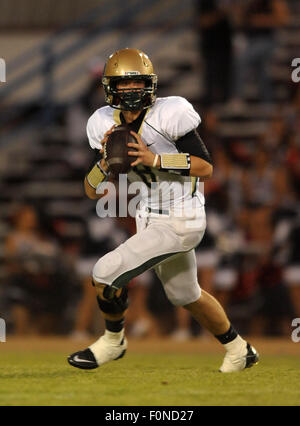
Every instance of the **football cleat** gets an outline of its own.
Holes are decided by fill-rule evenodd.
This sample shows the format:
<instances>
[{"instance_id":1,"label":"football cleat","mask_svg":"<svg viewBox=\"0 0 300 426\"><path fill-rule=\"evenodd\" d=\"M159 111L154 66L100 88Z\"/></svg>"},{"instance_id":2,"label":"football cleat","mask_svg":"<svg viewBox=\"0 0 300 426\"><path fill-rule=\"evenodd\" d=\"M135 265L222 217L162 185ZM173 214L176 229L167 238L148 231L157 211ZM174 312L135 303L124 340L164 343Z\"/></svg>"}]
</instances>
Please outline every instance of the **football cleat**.
<instances>
[{"instance_id":1,"label":"football cleat","mask_svg":"<svg viewBox=\"0 0 300 426\"><path fill-rule=\"evenodd\" d=\"M68 360L69 364L75 367L82 369L94 369L98 367L97 361L96 360L91 350L88 347L88 349L74 353L68 357Z\"/></svg>"},{"instance_id":2,"label":"football cleat","mask_svg":"<svg viewBox=\"0 0 300 426\"><path fill-rule=\"evenodd\" d=\"M71 366L76 367L82 369L89 369L89 370L98 368L101 365L110 361L115 360L122 358L125 354L127 347L127 339L123 336L120 338L116 339L115 336L112 339L111 335L115 333L110 333L106 331L104 335L88 348L82 351L79 351L74 353L68 357L68 361Z\"/></svg>"},{"instance_id":3,"label":"football cleat","mask_svg":"<svg viewBox=\"0 0 300 426\"><path fill-rule=\"evenodd\" d=\"M219 370L220 372L224 373L237 372L251 367L259 362L259 355L254 347L253 348L248 342L246 346L240 353L230 353L228 352L225 356L223 363Z\"/></svg>"}]
</instances>

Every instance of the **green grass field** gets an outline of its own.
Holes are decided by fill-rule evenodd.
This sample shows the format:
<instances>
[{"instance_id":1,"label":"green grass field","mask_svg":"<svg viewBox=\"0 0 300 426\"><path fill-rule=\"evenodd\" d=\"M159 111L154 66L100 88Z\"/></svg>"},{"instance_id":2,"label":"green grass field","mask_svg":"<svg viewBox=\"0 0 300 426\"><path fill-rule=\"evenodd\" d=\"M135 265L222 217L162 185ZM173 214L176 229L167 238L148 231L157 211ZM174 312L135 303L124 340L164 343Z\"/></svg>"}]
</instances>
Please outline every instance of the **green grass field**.
<instances>
[{"instance_id":1,"label":"green grass field","mask_svg":"<svg viewBox=\"0 0 300 426\"><path fill-rule=\"evenodd\" d=\"M67 364L66 357L69 353L68 343L65 350L61 342L57 347L40 345L31 351L29 343L23 350L20 345L11 349L8 344L0 344L0 406L33 405L89 405L112 406L171 405L176 406L185 405L190 406L213 405L300 405L300 360L297 354L285 354L279 347L279 354L262 354L260 364L241 373L229 374L220 374L217 370L223 360L223 353L218 350L213 353L201 353L200 349L195 353L179 344L177 352L162 346L162 354L156 350L149 354L148 347L139 346L131 351L121 360L107 364L95 371L85 371L74 369Z\"/></svg>"}]
</instances>

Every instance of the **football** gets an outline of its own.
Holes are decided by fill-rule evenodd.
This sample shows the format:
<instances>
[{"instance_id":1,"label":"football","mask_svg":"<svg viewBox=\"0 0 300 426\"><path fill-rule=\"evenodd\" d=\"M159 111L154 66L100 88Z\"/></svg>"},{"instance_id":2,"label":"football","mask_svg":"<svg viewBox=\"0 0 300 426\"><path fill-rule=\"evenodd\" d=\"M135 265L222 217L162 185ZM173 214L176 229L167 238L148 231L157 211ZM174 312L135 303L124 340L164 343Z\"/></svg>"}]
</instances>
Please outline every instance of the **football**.
<instances>
[{"instance_id":1,"label":"football","mask_svg":"<svg viewBox=\"0 0 300 426\"><path fill-rule=\"evenodd\" d=\"M134 148L130 148L126 145L129 143L137 143L136 139L130 132L129 126L124 125L117 126L114 130L108 137L107 143L105 145L105 160L113 177L117 177L120 174L127 174L131 166L130 164L136 159L128 155L128 150L134 150Z\"/></svg>"}]
</instances>

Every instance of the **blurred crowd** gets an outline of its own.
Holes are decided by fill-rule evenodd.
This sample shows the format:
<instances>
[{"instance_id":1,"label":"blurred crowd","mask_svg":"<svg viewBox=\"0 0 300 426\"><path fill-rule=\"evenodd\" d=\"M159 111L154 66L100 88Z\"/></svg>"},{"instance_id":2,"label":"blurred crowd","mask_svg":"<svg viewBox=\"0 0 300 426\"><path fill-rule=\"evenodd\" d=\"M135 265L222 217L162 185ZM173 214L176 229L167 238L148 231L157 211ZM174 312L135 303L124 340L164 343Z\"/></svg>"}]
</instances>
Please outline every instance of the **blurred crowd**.
<instances>
[{"instance_id":1,"label":"blurred crowd","mask_svg":"<svg viewBox=\"0 0 300 426\"><path fill-rule=\"evenodd\" d=\"M195 30L198 34L203 92L196 107L202 118L200 133L213 158L214 172L212 179L205 183L207 230L203 240L196 250L198 265L199 284L221 301L234 325L244 334L263 335L290 335L292 318L300 317L300 90L300 85L287 80L288 99L279 103L274 96L273 83L269 68L276 45L276 36L279 29L288 23L289 17L288 3L283 0L202 0L197 2L197 17ZM11 216L4 248L5 278L0 282L1 308L6 314L9 332L19 335L34 333L48 333L69 335L75 339L86 338L103 327L90 277L93 265L99 257L117 246L136 231L133 218L97 218L94 201L85 200L82 214L79 221L81 232L68 237L64 231L70 224L67 219L50 216L44 205L32 199L25 199L17 204ZM183 309L171 307L154 272L149 271L129 284L130 305L126 321L128 334L137 337L169 335L178 341L205 334ZM83 178L89 165L90 155L85 133L86 120L93 111L104 104L103 93L99 87L100 74L103 64L94 62L91 68L91 82L81 99L64 112L63 123L68 144L66 149L68 160L63 166L71 168L73 178ZM246 117L251 104L245 92L249 78L256 89L256 105L262 107L268 124L262 132L246 137L242 135L228 136L220 131L222 123L221 105L234 121L247 127Z\"/></svg>"},{"instance_id":2,"label":"blurred crowd","mask_svg":"<svg viewBox=\"0 0 300 426\"><path fill-rule=\"evenodd\" d=\"M271 103L274 99L270 74L270 64L276 47L278 30L289 23L289 14L288 3L284 0L246 0L242 2L235 0L198 0L197 27L199 35L199 45L204 64L204 76L205 100L209 103L224 102L229 101L234 111L239 111L243 106L246 94L245 90L250 77L256 81L256 88L259 93L260 101L267 104Z\"/></svg>"}]
</instances>

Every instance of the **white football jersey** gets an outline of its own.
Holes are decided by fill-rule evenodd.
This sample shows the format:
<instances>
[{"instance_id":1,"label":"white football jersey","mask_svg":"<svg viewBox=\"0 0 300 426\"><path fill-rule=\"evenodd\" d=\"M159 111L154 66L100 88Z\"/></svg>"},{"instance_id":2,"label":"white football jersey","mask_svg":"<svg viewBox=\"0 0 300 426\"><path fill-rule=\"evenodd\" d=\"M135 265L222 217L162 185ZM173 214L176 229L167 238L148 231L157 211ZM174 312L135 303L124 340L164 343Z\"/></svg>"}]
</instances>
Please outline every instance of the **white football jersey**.
<instances>
[{"instance_id":1,"label":"white football jersey","mask_svg":"<svg viewBox=\"0 0 300 426\"><path fill-rule=\"evenodd\" d=\"M176 140L198 127L201 121L200 117L191 104L185 98L174 96L157 99L153 106L149 108L140 127L139 132L143 141L154 154L178 153L175 143ZM128 178L130 182L140 181L145 183L142 193L141 208L149 207L156 210L173 210L193 208L204 205L204 195L199 191L197 178L171 173L154 168L139 165L128 172ZM104 137L105 132L113 126L121 124L120 115L121 111L108 106L104 106L94 112L87 122L87 133L90 145L94 149L102 149L101 141Z\"/></svg>"}]
</instances>

